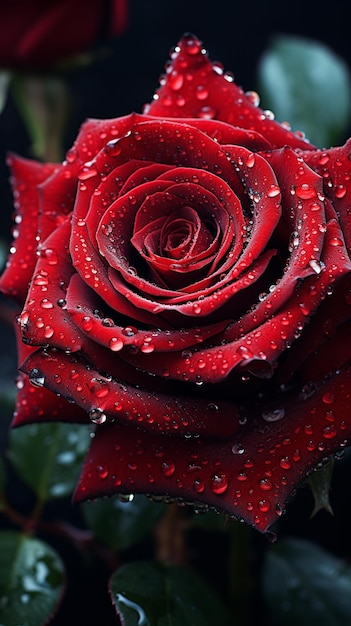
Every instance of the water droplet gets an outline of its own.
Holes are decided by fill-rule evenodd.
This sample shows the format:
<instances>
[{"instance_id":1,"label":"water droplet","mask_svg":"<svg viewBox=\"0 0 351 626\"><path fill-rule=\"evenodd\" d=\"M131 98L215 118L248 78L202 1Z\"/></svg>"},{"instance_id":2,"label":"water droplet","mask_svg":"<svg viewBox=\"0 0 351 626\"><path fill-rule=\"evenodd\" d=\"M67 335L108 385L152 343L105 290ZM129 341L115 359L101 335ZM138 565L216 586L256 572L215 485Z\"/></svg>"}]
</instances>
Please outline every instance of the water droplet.
<instances>
[{"instance_id":1,"label":"water droplet","mask_svg":"<svg viewBox=\"0 0 351 626\"><path fill-rule=\"evenodd\" d=\"M333 237L329 239L329 244L335 247L338 247L343 245L343 242L341 238L335 237Z\"/></svg>"},{"instance_id":2,"label":"water droplet","mask_svg":"<svg viewBox=\"0 0 351 626\"><path fill-rule=\"evenodd\" d=\"M162 472L166 477L170 477L174 475L176 467L174 462L169 460L167 460L163 462L161 466Z\"/></svg>"},{"instance_id":3,"label":"water droplet","mask_svg":"<svg viewBox=\"0 0 351 626\"><path fill-rule=\"evenodd\" d=\"M216 114L216 110L211 106L204 106L199 109L198 116L203 119L211 119L215 118Z\"/></svg>"},{"instance_id":4,"label":"water droplet","mask_svg":"<svg viewBox=\"0 0 351 626\"><path fill-rule=\"evenodd\" d=\"M169 74L168 78L168 82L169 86L172 90L177 91L183 86L184 79L183 75L175 70L174 70Z\"/></svg>"},{"instance_id":5,"label":"water droplet","mask_svg":"<svg viewBox=\"0 0 351 626\"><path fill-rule=\"evenodd\" d=\"M291 463L288 457L286 455L285 457L281 457L279 462L280 466L284 469L290 469L291 467Z\"/></svg>"},{"instance_id":6,"label":"water droplet","mask_svg":"<svg viewBox=\"0 0 351 626\"><path fill-rule=\"evenodd\" d=\"M255 107L258 107L260 103L260 98L259 94L255 91L248 91L244 94Z\"/></svg>"},{"instance_id":7,"label":"water droplet","mask_svg":"<svg viewBox=\"0 0 351 626\"><path fill-rule=\"evenodd\" d=\"M344 185L340 184L335 187L335 194L336 198L340 199L344 197L345 196L347 192L347 189Z\"/></svg>"},{"instance_id":8,"label":"water droplet","mask_svg":"<svg viewBox=\"0 0 351 626\"><path fill-rule=\"evenodd\" d=\"M269 501L265 500L260 500L258 503L258 507L261 512L268 512L270 509L270 505Z\"/></svg>"},{"instance_id":9,"label":"water droplet","mask_svg":"<svg viewBox=\"0 0 351 626\"><path fill-rule=\"evenodd\" d=\"M316 274L320 274L323 268L323 264L319 261L315 259L311 259L309 262L309 264L312 269Z\"/></svg>"},{"instance_id":10,"label":"water droplet","mask_svg":"<svg viewBox=\"0 0 351 626\"><path fill-rule=\"evenodd\" d=\"M208 97L209 93L208 88L203 85L198 85L195 92L195 97L199 100L204 100Z\"/></svg>"},{"instance_id":11,"label":"water droplet","mask_svg":"<svg viewBox=\"0 0 351 626\"><path fill-rule=\"evenodd\" d=\"M89 418L91 422L95 424L100 425L106 422L107 417L106 415L101 409L97 408L94 408L89 411Z\"/></svg>"},{"instance_id":12,"label":"water droplet","mask_svg":"<svg viewBox=\"0 0 351 626\"><path fill-rule=\"evenodd\" d=\"M31 384L35 387L39 387L40 388L44 386L45 382L45 377L37 368L33 368L29 373L29 380Z\"/></svg>"},{"instance_id":13,"label":"water droplet","mask_svg":"<svg viewBox=\"0 0 351 626\"><path fill-rule=\"evenodd\" d=\"M118 500L123 503L129 503L133 501L135 496L133 495L135 494L118 494Z\"/></svg>"},{"instance_id":14,"label":"water droplet","mask_svg":"<svg viewBox=\"0 0 351 626\"><path fill-rule=\"evenodd\" d=\"M235 454L240 454L238 455L244 454L245 450L245 448L239 443L235 443L232 447L232 453Z\"/></svg>"},{"instance_id":15,"label":"water droplet","mask_svg":"<svg viewBox=\"0 0 351 626\"><path fill-rule=\"evenodd\" d=\"M108 467L103 465L98 465L96 469L96 472L99 478L104 479L108 477L109 471Z\"/></svg>"},{"instance_id":16,"label":"water droplet","mask_svg":"<svg viewBox=\"0 0 351 626\"><path fill-rule=\"evenodd\" d=\"M271 481L270 479L265 477L259 481L259 485L261 489L265 491L269 491L271 490L273 486Z\"/></svg>"},{"instance_id":17,"label":"water droplet","mask_svg":"<svg viewBox=\"0 0 351 626\"><path fill-rule=\"evenodd\" d=\"M278 185L276 185L272 184L268 190L267 192L267 196L271 198L276 197L279 195L280 195L280 189Z\"/></svg>"},{"instance_id":18,"label":"water droplet","mask_svg":"<svg viewBox=\"0 0 351 626\"><path fill-rule=\"evenodd\" d=\"M228 486L228 479L226 475L224 474L214 474L211 479L211 488L214 494L221 494L225 492L227 490Z\"/></svg>"},{"instance_id":19,"label":"water droplet","mask_svg":"<svg viewBox=\"0 0 351 626\"><path fill-rule=\"evenodd\" d=\"M205 486L203 482L199 479L195 479L193 483L193 487L194 489L197 493L201 493L205 490Z\"/></svg>"},{"instance_id":20,"label":"water droplet","mask_svg":"<svg viewBox=\"0 0 351 626\"><path fill-rule=\"evenodd\" d=\"M120 338L114 337L112 337L109 341L109 346L110 350L116 352L122 350L123 346L124 348L124 344L123 342Z\"/></svg>"},{"instance_id":21,"label":"water droplet","mask_svg":"<svg viewBox=\"0 0 351 626\"><path fill-rule=\"evenodd\" d=\"M333 404L335 400L335 397L333 393L329 392L325 392L322 397L322 401L326 404Z\"/></svg>"},{"instance_id":22,"label":"water droplet","mask_svg":"<svg viewBox=\"0 0 351 626\"><path fill-rule=\"evenodd\" d=\"M278 407L278 408L266 410L262 412L262 417L265 421L269 422L273 422L278 421L284 417L285 415L285 409L282 407Z\"/></svg>"},{"instance_id":23,"label":"water droplet","mask_svg":"<svg viewBox=\"0 0 351 626\"><path fill-rule=\"evenodd\" d=\"M308 184L306 183L305 183L300 186L297 186L295 190L296 195L301 199L311 199L315 197L316 197L316 189Z\"/></svg>"},{"instance_id":24,"label":"water droplet","mask_svg":"<svg viewBox=\"0 0 351 626\"><path fill-rule=\"evenodd\" d=\"M90 391L95 397L100 398L106 397L109 393L109 388L108 383L104 380L99 378L93 377L88 384L88 387Z\"/></svg>"}]
</instances>

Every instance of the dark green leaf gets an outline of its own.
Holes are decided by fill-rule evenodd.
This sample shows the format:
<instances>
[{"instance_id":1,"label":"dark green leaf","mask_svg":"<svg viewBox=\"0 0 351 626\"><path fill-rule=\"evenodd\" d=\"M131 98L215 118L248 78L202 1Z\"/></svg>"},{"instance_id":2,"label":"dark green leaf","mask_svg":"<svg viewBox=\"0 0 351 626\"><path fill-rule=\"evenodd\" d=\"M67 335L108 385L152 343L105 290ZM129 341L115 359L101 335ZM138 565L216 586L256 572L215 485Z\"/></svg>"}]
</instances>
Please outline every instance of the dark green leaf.
<instances>
[{"instance_id":1,"label":"dark green leaf","mask_svg":"<svg viewBox=\"0 0 351 626\"><path fill-rule=\"evenodd\" d=\"M82 508L85 520L88 526L93 529L97 537L111 548L117 551L128 548L144 538L153 527L164 511L164 504L153 502L141 495L137 495L129 502L122 502L117 498L102 499L92 502L87 502L82 505Z\"/></svg>"},{"instance_id":2,"label":"dark green leaf","mask_svg":"<svg viewBox=\"0 0 351 626\"><path fill-rule=\"evenodd\" d=\"M110 591L114 605L122 620L124 626L212 626L216 624L223 626L235 626L235 618L229 615L213 591L192 571L176 566L165 566L156 563L140 562L134 562L122 566L112 577L110 581Z\"/></svg>"},{"instance_id":3,"label":"dark green leaf","mask_svg":"<svg viewBox=\"0 0 351 626\"><path fill-rule=\"evenodd\" d=\"M17 532L6 531L0 533L0 626L40 626L46 623L50 617L56 610L63 592L64 584L64 569L61 561L52 548L43 542L26 536Z\"/></svg>"},{"instance_id":4,"label":"dark green leaf","mask_svg":"<svg viewBox=\"0 0 351 626\"><path fill-rule=\"evenodd\" d=\"M3 460L3 459L0 455L0 511L1 511L3 507L2 496L3 496L5 491L6 475L5 468Z\"/></svg>"},{"instance_id":5,"label":"dark green leaf","mask_svg":"<svg viewBox=\"0 0 351 626\"><path fill-rule=\"evenodd\" d=\"M326 464L325 464L319 469L313 472L308 479L308 483L311 489L314 499L314 508L312 512L311 517L323 509L333 515L333 511L330 502L330 488L333 475L334 459L330 458Z\"/></svg>"},{"instance_id":6,"label":"dark green leaf","mask_svg":"<svg viewBox=\"0 0 351 626\"><path fill-rule=\"evenodd\" d=\"M0 71L0 114L6 102L6 101L9 83L10 81L10 75L8 72Z\"/></svg>"},{"instance_id":7,"label":"dark green leaf","mask_svg":"<svg viewBox=\"0 0 351 626\"><path fill-rule=\"evenodd\" d=\"M287 626L343 626L351 623L351 567L341 560L330 554L323 549L307 541L292 538L281 541L267 553L263 571L263 593L272 615L276 620L277 624Z\"/></svg>"},{"instance_id":8,"label":"dark green leaf","mask_svg":"<svg viewBox=\"0 0 351 626\"><path fill-rule=\"evenodd\" d=\"M70 495L74 488L80 471L82 462L90 442L89 429L85 426L73 424L51 423L47 424L35 424L21 427L10 431L8 455L21 478L33 489L40 499L44 501L55 498Z\"/></svg>"},{"instance_id":9,"label":"dark green leaf","mask_svg":"<svg viewBox=\"0 0 351 626\"><path fill-rule=\"evenodd\" d=\"M319 147L329 147L340 141L344 141L350 122L351 101L350 78L346 63L330 49L321 43L300 37L288 36L279 36L274 39L272 44L262 58L258 70L259 87L262 99L262 106L272 110L279 121L288 121L294 130L300 130L305 132L308 139Z\"/></svg>"}]
</instances>

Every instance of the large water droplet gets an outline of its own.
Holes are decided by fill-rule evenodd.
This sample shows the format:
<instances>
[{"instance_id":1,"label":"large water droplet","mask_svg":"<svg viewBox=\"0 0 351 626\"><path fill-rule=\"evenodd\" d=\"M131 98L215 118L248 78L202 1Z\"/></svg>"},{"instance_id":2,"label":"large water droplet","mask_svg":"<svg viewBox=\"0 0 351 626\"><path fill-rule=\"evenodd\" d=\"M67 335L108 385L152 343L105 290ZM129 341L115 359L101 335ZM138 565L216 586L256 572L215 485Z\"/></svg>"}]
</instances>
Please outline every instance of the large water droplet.
<instances>
[{"instance_id":1,"label":"large water droplet","mask_svg":"<svg viewBox=\"0 0 351 626\"><path fill-rule=\"evenodd\" d=\"M29 373L29 380L32 385L39 388L44 386L45 382L45 377L37 368L33 368Z\"/></svg>"},{"instance_id":2,"label":"large water droplet","mask_svg":"<svg viewBox=\"0 0 351 626\"><path fill-rule=\"evenodd\" d=\"M97 408L92 408L89 412L89 418L91 422L98 425L102 424L106 421L107 417L106 415L101 409Z\"/></svg>"},{"instance_id":3,"label":"large water droplet","mask_svg":"<svg viewBox=\"0 0 351 626\"><path fill-rule=\"evenodd\" d=\"M217 473L212 476L211 481L211 488L214 494L221 494L225 492L227 490L228 486L228 477L224 474L217 474Z\"/></svg>"}]
</instances>

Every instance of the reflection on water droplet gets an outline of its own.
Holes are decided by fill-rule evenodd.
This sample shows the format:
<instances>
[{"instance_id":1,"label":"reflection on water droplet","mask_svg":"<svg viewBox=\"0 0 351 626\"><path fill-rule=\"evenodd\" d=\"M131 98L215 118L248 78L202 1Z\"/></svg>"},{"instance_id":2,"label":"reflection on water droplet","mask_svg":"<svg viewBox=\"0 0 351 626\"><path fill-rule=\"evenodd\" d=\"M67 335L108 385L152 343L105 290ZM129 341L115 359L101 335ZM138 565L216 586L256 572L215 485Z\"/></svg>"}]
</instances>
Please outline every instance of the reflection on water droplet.
<instances>
[{"instance_id":1,"label":"reflection on water droplet","mask_svg":"<svg viewBox=\"0 0 351 626\"><path fill-rule=\"evenodd\" d=\"M167 460L163 462L161 466L162 470L162 473L167 477L171 477L175 472L175 463L172 461Z\"/></svg>"},{"instance_id":2,"label":"reflection on water droplet","mask_svg":"<svg viewBox=\"0 0 351 626\"><path fill-rule=\"evenodd\" d=\"M232 447L232 453L235 454L240 454L238 455L244 454L245 450L245 448L239 443L235 443Z\"/></svg>"},{"instance_id":3,"label":"reflection on water droplet","mask_svg":"<svg viewBox=\"0 0 351 626\"><path fill-rule=\"evenodd\" d=\"M108 477L109 471L108 467L104 465L98 465L96 469L96 472L99 478L104 479Z\"/></svg>"},{"instance_id":4,"label":"reflection on water droplet","mask_svg":"<svg viewBox=\"0 0 351 626\"><path fill-rule=\"evenodd\" d=\"M265 421L269 422L273 422L277 421L281 419L285 416L285 410L282 406L278 408L266 410L262 412L262 417Z\"/></svg>"},{"instance_id":5,"label":"reflection on water droplet","mask_svg":"<svg viewBox=\"0 0 351 626\"><path fill-rule=\"evenodd\" d=\"M137 626L149 626L150 622L145 612L140 605L127 598L124 594L118 593L117 592L116 597L117 603L124 605L129 609L137 613L137 623L136 621Z\"/></svg>"},{"instance_id":6,"label":"reflection on water droplet","mask_svg":"<svg viewBox=\"0 0 351 626\"><path fill-rule=\"evenodd\" d=\"M98 425L102 424L107 421L106 420L107 418L106 414L100 409L98 408L94 408L89 411L89 418L91 422Z\"/></svg>"},{"instance_id":7,"label":"reflection on water droplet","mask_svg":"<svg viewBox=\"0 0 351 626\"><path fill-rule=\"evenodd\" d=\"M211 479L211 488L214 494L221 494L225 492L227 490L228 486L228 477L224 474L214 474Z\"/></svg>"},{"instance_id":8,"label":"reflection on water droplet","mask_svg":"<svg viewBox=\"0 0 351 626\"><path fill-rule=\"evenodd\" d=\"M135 494L118 494L118 500L123 503L129 503L133 501L135 496L133 495Z\"/></svg>"},{"instance_id":9,"label":"reflection on water droplet","mask_svg":"<svg viewBox=\"0 0 351 626\"><path fill-rule=\"evenodd\" d=\"M29 373L29 380L31 384L35 387L43 387L45 383L45 377L37 368L33 368Z\"/></svg>"}]
</instances>

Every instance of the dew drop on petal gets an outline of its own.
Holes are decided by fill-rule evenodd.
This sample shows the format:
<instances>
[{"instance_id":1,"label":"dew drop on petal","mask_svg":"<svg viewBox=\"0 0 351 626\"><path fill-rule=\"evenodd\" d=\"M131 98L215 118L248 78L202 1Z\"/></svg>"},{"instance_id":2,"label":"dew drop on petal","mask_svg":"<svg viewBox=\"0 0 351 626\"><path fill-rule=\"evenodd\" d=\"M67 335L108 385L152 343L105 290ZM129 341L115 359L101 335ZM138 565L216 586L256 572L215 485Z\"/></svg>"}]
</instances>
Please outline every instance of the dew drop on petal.
<instances>
[{"instance_id":1,"label":"dew drop on petal","mask_svg":"<svg viewBox=\"0 0 351 626\"><path fill-rule=\"evenodd\" d=\"M108 477L109 471L108 467L103 465L98 465L96 469L96 472L99 478L104 479Z\"/></svg>"},{"instance_id":2,"label":"dew drop on petal","mask_svg":"<svg viewBox=\"0 0 351 626\"><path fill-rule=\"evenodd\" d=\"M163 475L167 477L170 477L174 475L176 467L174 462L170 460L167 460L162 463L161 467Z\"/></svg>"},{"instance_id":3,"label":"dew drop on petal","mask_svg":"<svg viewBox=\"0 0 351 626\"><path fill-rule=\"evenodd\" d=\"M122 349L124 346L124 344L122 340L116 337L112 337L109 341L109 346L110 350L116 352L122 350Z\"/></svg>"},{"instance_id":4,"label":"dew drop on petal","mask_svg":"<svg viewBox=\"0 0 351 626\"><path fill-rule=\"evenodd\" d=\"M278 407L278 408L266 410L262 412L262 417L265 421L270 422L274 422L278 421L283 418L284 418L285 414L285 409L282 407Z\"/></svg>"},{"instance_id":5,"label":"dew drop on petal","mask_svg":"<svg viewBox=\"0 0 351 626\"><path fill-rule=\"evenodd\" d=\"M106 415L101 409L97 408L94 408L89 411L89 418L92 423L99 425L103 424L106 420L107 419Z\"/></svg>"},{"instance_id":6,"label":"dew drop on petal","mask_svg":"<svg viewBox=\"0 0 351 626\"><path fill-rule=\"evenodd\" d=\"M211 479L211 488L214 494L221 494L225 492L227 490L228 486L228 479L226 475L224 474L214 474Z\"/></svg>"},{"instance_id":7,"label":"dew drop on petal","mask_svg":"<svg viewBox=\"0 0 351 626\"><path fill-rule=\"evenodd\" d=\"M273 486L271 480L268 478L264 478L260 480L259 485L262 490L267 491L271 491L271 490Z\"/></svg>"},{"instance_id":8,"label":"dew drop on petal","mask_svg":"<svg viewBox=\"0 0 351 626\"><path fill-rule=\"evenodd\" d=\"M33 368L29 373L29 380L31 384L35 387L39 387L40 388L44 386L45 382L45 377L37 368Z\"/></svg>"},{"instance_id":9,"label":"dew drop on petal","mask_svg":"<svg viewBox=\"0 0 351 626\"><path fill-rule=\"evenodd\" d=\"M244 454L245 450L245 448L239 443L235 443L232 447L232 453L235 454L240 454L238 455Z\"/></svg>"}]
</instances>

